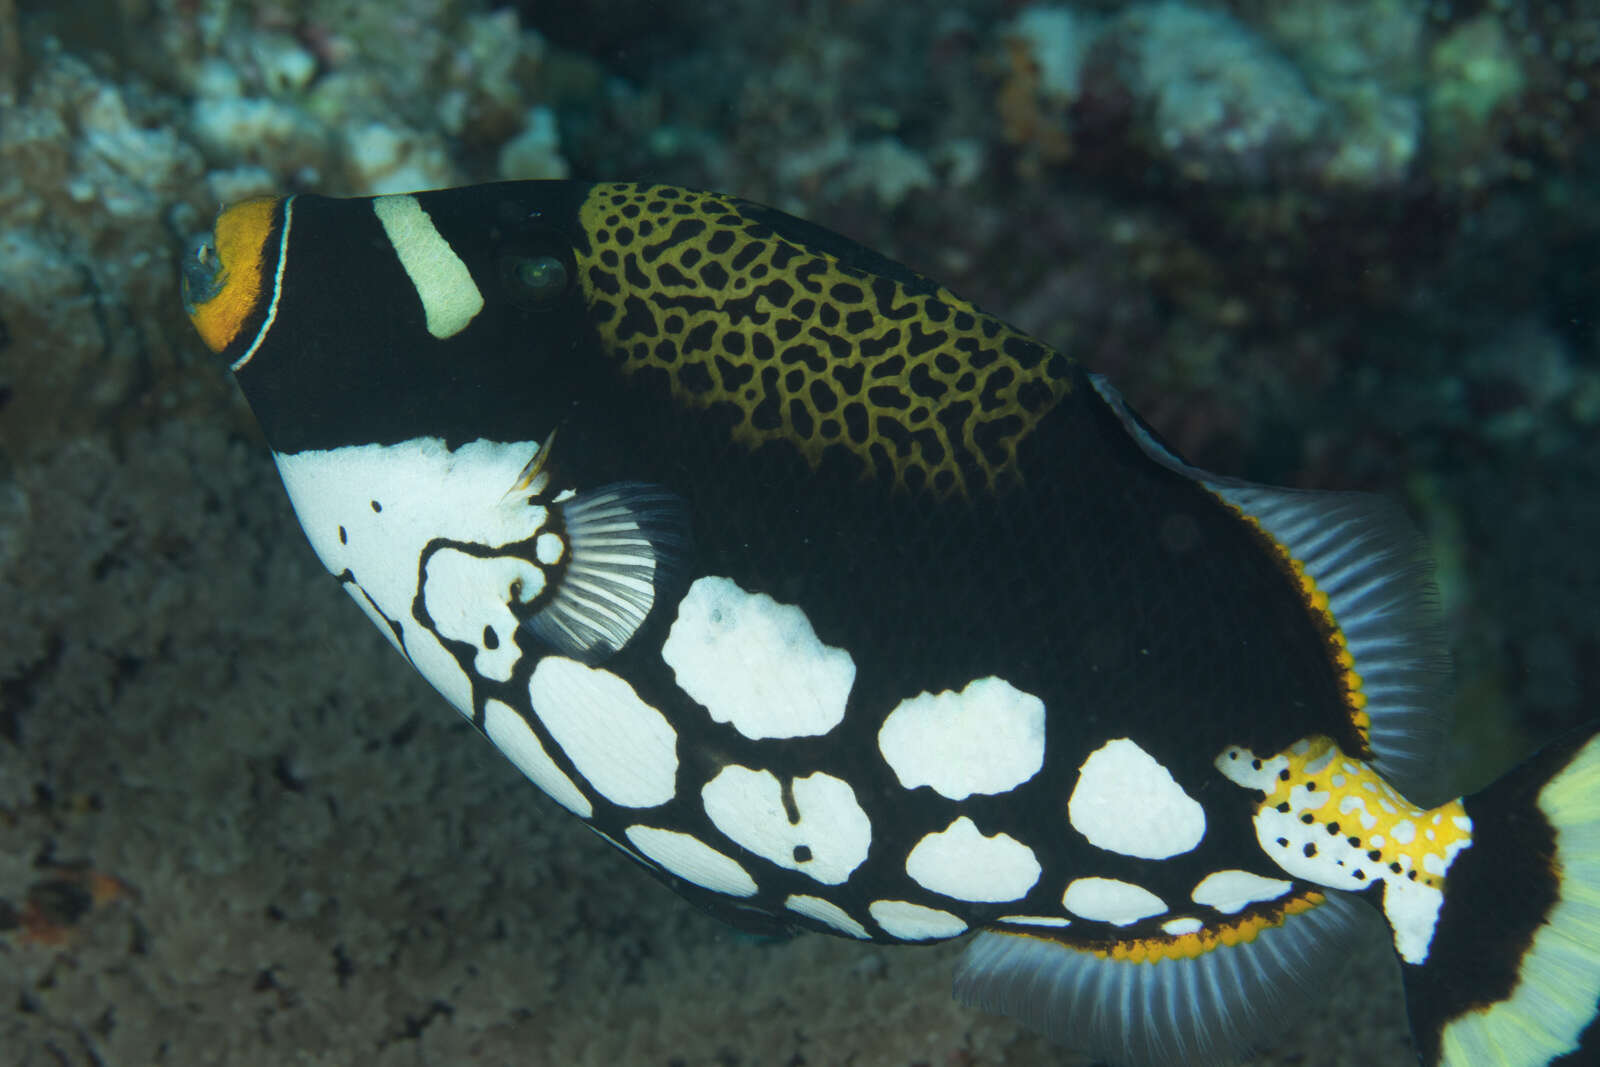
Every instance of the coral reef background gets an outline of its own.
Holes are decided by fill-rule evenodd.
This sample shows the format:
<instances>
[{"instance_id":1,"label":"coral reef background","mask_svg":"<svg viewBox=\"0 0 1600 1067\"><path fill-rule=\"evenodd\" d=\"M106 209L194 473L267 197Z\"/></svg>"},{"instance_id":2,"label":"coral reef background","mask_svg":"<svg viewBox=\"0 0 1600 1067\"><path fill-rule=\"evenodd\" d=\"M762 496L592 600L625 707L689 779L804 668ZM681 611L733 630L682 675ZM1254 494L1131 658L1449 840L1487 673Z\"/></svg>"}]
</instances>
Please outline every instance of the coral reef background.
<instances>
[{"instance_id":1,"label":"coral reef background","mask_svg":"<svg viewBox=\"0 0 1600 1067\"><path fill-rule=\"evenodd\" d=\"M507 177L637 178L724 189L799 213L893 255L1111 376L1161 433L1200 466L1284 485L1381 490L1404 498L1434 541L1459 676L1445 777L1470 788L1600 705L1600 1L1176 0L908 4L874 0L697 3L281 0L0 0L0 1061L9 1064L1060 1064L1080 1062L1005 1021L960 1009L947 996L954 947L879 950L814 936L755 943L694 912L548 803L409 671L327 579L303 542L242 399L184 322L176 286L177 257L224 200L286 189L360 195ZM1379 946L1329 965L1315 999L1258 1064L1412 1063L1392 958Z\"/></svg>"}]
</instances>

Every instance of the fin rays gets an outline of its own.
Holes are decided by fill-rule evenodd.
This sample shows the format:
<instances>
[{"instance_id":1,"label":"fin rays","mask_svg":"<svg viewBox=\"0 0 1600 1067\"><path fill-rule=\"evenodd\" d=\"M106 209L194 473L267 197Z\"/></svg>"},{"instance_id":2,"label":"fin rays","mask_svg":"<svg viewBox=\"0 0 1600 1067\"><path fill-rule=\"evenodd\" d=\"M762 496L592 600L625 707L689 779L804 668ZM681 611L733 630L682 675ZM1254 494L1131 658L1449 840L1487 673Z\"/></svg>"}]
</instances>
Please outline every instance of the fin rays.
<instances>
[{"instance_id":1,"label":"fin rays","mask_svg":"<svg viewBox=\"0 0 1600 1067\"><path fill-rule=\"evenodd\" d=\"M1375 756L1372 764L1404 794L1432 802L1435 798L1434 766L1445 725L1441 699L1451 672L1426 546L1399 506L1383 498L1361 493L1323 492L1275 488L1211 474L1186 464L1159 443L1102 377L1091 376L1094 386L1138 444L1153 460L1194 480L1253 520L1300 564L1328 599L1328 610L1343 635L1366 701L1368 739Z\"/></svg>"},{"instance_id":2,"label":"fin rays","mask_svg":"<svg viewBox=\"0 0 1600 1067\"><path fill-rule=\"evenodd\" d=\"M1220 480L1207 486L1252 517L1298 560L1328 599L1329 610L1343 633L1368 703L1369 739L1375 755L1373 765L1407 795L1430 793L1432 769L1445 723L1439 708L1441 692L1449 676L1449 663L1423 542L1396 504L1364 494L1332 494L1231 485Z\"/></svg>"},{"instance_id":3,"label":"fin rays","mask_svg":"<svg viewBox=\"0 0 1600 1067\"><path fill-rule=\"evenodd\" d=\"M687 511L679 498L655 486L639 483L618 483L582 493L565 504L563 511L571 556L550 603L525 624L538 637L562 652L588 664L598 663L623 648L643 624L665 585L677 579L690 544Z\"/></svg>"},{"instance_id":4,"label":"fin rays","mask_svg":"<svg viewBox=\"0 0 1600 1067\"><path fill-rule=\"evenodd\" d=\"M1112 959L1032 936L983 931L972 940L955 974L955 995L966 1004L1012 1016L1069 1046L1130 1065L1226 1063L1269 1032L1300 987L1308 986L1329 957L1377 920L1358 902L1333 893L1317 906L1286 918L1282 925L1262 930L1253 941L1215 948L1191 959L1165 959L1154 963Z\"/></svg>"}]
</instances>

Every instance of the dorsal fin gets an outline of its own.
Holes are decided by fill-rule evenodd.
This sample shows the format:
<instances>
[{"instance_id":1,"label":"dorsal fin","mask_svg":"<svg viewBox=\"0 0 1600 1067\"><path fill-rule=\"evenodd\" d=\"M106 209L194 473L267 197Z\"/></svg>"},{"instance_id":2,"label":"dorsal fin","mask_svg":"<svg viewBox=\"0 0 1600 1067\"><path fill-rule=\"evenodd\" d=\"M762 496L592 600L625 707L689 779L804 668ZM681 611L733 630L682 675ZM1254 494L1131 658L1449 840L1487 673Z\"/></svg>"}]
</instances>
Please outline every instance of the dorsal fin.
<instances>
[{"instance_id":1,"label":"dorsal fin","mask_svg":"<svg viewBox=\"0 0 1600 1067\"><path fill-rule=\"evenodd\" d=\"M1312 906L1284 916L1280 924L1261 929L1252 940L1230 944L1215 940L1199 955L1150 961L1111 957L1044 938L1008 932L982 931L971 941L956 971L954 996L970 1006L1011 1016L1058 1042L1130 1067L1235 1063L1250 1047L1271 1035L1297 998L1363 935L1375 936L1377 915L1355 899L1331 893Z\"/></svg>"},{"instance_id":2,"label":"dorsal fin","mask_svg":"<svg viewBox=\"0 0 1600 1067\"><path fill-rule=\"evenodd\" d=\"M1446 723L1442 700L1451 675L1430 560L1423 539L1398 505L1382 496L1351 492L1326 492L1270 487L1216 475L1188 465L1160 443L1103 378L1091 375L1095 387L1147 455L1160 464L1193 479L1259 526L1311 583L1307 590L1325 595L1327 613L1349 652L1357 705L1370 722L1358 722L1374 752L1373 766L1406 795L1430 804L1439 798L1434 769Z\"/></svg>"}]
</instances>

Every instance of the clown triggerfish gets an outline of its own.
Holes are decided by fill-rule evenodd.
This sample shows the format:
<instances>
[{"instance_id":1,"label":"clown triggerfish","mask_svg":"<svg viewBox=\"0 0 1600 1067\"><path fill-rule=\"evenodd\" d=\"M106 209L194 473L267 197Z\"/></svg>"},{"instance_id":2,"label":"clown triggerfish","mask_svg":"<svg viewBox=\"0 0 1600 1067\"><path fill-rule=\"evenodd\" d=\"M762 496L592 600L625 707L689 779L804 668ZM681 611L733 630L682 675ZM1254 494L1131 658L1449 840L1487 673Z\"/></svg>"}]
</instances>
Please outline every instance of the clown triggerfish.
<instances>
[{"instance_id":1,"label":"clown triggerfish","mask_svg":"<svg viewBox=\"0 0 1600 1067\"><path fill-rule=\"evenodd\" d=\"M728 196L654 185L521 182L367 199L261 198L228 207L183 265L185 300L200 335L227 360L259 420L301 525L324 565L407 661L554 801L691 902L741 927L779 934L804 929L886 944L972 937L954 983L959 998L1121 1063L1200 1063L1238 1057L1371 921L1388 920L1421 1060L1462 1066L1594 1062L1600 978L1600 743L1593 728L1558 742L1486 791L1441 803L1426 796L1447 665L1423 546L1396 506L1364 495L1277 490L1187 466L1098 377L914 272L813 224Z\"/></svg>"}]
</instances>

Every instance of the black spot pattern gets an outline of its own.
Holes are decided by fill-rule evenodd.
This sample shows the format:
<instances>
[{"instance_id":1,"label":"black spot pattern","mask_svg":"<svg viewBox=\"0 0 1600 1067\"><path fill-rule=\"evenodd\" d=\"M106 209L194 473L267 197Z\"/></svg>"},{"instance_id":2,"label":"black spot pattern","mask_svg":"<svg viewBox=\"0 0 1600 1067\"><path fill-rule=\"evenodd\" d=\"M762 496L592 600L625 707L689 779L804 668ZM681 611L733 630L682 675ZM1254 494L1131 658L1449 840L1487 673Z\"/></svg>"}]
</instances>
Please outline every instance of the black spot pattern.
<instances>
[{"instance_id":1,"label":"black spot pattern","mask_svg":"<svg viewBox=\"0 0 1600 1067\"><path fill-rule=\"evenodd\" d=\"M740 412L732 436L752 449L769 442L789 442L816 468L828 447L842 445L857 457L864 475L881 474L906 490L930 487L941 496L1014 485L1016 446L1071 386L1067 361L941 288L897 267L893 277L851 265L831 253L786 237L775 214L718 194L624 184L604 184L593 187L579 217L593 243L580 257L580 271L593 322L629 375L664 373L677 402L697 408L730 403Z\"/></svg>"}]
</instances>

